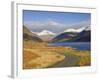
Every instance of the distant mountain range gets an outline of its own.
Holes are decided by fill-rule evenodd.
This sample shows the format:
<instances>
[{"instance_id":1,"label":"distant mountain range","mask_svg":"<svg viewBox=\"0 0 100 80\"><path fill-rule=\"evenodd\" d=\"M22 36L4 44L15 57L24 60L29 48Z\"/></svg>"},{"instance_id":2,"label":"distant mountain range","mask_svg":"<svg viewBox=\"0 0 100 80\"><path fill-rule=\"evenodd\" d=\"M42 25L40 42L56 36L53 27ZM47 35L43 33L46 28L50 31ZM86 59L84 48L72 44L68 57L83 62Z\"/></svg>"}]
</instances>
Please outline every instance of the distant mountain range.
<instances>
[{"instance_id":1,"label":"distant mountain range","mask_svg":"<svg viewBox=\"0 0 100 80\"><path fill-rule=\"evenodd\" d=\"M36 32L40 32L44 30L49 30L51 32L58 33L62 33L60 32L64 33L62 32L68 29L77 29L82 28L86 26L90 26L91 25L91 21L90 20L84 21L77 23L68 24L64 23L57 22L53 20L48 20L44 22L35 21L24 23L26 27L27 26L31 31Z\"/></svg>"},{"instance_id":2,"label":"distant mountain range","mask_svg":"<svg viewBox=\"0 0 100 80\"><path fill-rule=\"evenodd\" d=\"M91 36L91 32L89 27L84 27L86 28L82 27L84 28L74 29L68 29L64 31L64 32L58 35L49 42L90 42Z\"/></svg>"},{"instance_id":3,"label":"distant mountain range","mask_svg":"<svg viewBox=\"0 0 100 80\"><path fill-rule=\"evenodd\" d=\"M75 28L73 27L66 29L61 33L58 34L48 30L43 30L40 32L34 32L30 31L27 27L23 26L23 36L24 40L31 40L35 42L42 42L43 41L50 42L54 43L52 42L90 42L91 38L91 30L90 25L85 26L87 25L84 25L84 26L76 28L75 26Z\"/></svg>"}]
</instances>

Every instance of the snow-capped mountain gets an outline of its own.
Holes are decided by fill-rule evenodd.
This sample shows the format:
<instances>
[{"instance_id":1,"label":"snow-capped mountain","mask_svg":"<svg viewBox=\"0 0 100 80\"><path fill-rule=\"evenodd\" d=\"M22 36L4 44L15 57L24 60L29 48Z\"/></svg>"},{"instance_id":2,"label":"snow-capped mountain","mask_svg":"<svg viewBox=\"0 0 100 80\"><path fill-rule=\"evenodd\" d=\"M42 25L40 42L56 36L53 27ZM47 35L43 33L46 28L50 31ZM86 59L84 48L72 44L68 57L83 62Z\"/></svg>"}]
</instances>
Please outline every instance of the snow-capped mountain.
<instances>
[{"instance_id":1,"label":"snow-capped mountain","mask_svg":"<svg viewBox=\"0 0 100 80\"><path fill-rule=\"evenodd\" d=\"M54 35L56 34L52 32L47 30L44 30L38 33L36 34L40 36L47 35Z\"/></svg>"},{"instance_id":2,"label":"snow-capped mountain","mask_svg":"<svg viewBox=\"0 0 100 80\"><path fill-rule=\"evenodd\" d=\"M67 29L63 32L77 32L78 33L84 30L86 27L82 27L77 29L71 28ZM85 30L90 30L90 27L89 27Z\"/></svg>"},{"instance_id":3,"label":"snow-capped mountain","mask_svg":"<svg viewBox=\"0 0 100 80\"><path fill-rule=\"evenodd\" d=\"M77 29L69 28L71 29L67 29L63 32L77 32Z\"/></svg>"},{"instance_id":4,"label":"snow-capped mountain","mask_svg":"<svg viewBox=\"0 0 100 80\"><path fill-rule=\"evenodd\" d=\"M80 32L84 30L86 28L84 27L80 28L79 29L78 27L77 32Z\"/></svg>"}]
</instances>

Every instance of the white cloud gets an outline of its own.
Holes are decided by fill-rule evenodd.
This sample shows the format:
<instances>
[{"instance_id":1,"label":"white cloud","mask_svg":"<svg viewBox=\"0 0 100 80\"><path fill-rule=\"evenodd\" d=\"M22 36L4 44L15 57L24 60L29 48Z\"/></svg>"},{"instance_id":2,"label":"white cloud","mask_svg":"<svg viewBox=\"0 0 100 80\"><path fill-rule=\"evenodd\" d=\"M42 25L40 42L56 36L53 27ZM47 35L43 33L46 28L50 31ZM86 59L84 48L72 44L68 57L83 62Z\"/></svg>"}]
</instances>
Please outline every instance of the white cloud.
<instances>
[{"instance_id":1,"label":"white cloud","mask_svg":"<svg viewBox=\"0 0 100 80\"><path fill-rule=\"evenodd\" d=\"M25 25L31 30L34 32L40 32L44 30L48 30L54 32L54 33L58 33L62 32L67 29L72 28L76 29L79 28L87 26L90 26L90 21L88 20L89 21L85 21L78 23L69 25L65 24L62 24L58 22L51 20L44 22L37 22L39 21L31 22L33 21L25 22L24 25Z\"/></svg>"},{"instance_id":2,"label":"white cloud","mask_svg":"<svg viewBox=\"0 0 100 80\"><path fill-rule=\"evenodd\" d=\"M48 30L50 30L54 32L54 31L58 32L63 29L64 29L65 25L61 24L57 22L53 21L50 20L50 21L42 23L40 22L35 22L29 21L31 22L25 22L24 25L25 25L30 29L33 31L39 32L45 29Z\"/></svg>"}]
</instances>

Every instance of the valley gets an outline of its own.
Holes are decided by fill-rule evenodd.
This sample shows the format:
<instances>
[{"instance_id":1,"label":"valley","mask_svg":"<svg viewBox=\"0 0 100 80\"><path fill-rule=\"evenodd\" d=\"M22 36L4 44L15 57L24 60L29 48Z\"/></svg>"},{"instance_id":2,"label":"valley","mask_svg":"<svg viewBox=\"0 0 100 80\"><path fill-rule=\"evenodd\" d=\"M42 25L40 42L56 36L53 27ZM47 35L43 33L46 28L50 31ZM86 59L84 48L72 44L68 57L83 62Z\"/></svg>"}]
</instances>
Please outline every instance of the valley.
<instances>
[{"instance_id":1,"label":"valley","mask_svg":"<svg viewBox=\"0 0 100 80\"><path fill-rule=\"evenodd\" d=\"M49 12L49 10L33 10L33 9L27 10L23 10L23 20L22 31L23 36L21 37L22 41L23 51L22 55L23 67L24 70L34 69L57 68L62 68L67 67L65 68L72 67L84 67L91 66L91 56L93 55L91 52L91 13L87 11L87 12L82 11L78 11L75 9L77 11L71 10L64 10L63 12L63 8L60 12L60 10L53 10L51 8Z\"/></svg>"},{"instance_id":2,"label":"valley","mask_svg":"<svg viewBox=\"0 0 100 80\"><path fill-rule=\"evenodd\" d=\"M83 44L85 42L89 42L90 40L90 32L88 31L83 30L83 31L79 33L75 32L69 32L70 30L68 32L64 32L58 35L56 35L56 34L49 31L45 30L41 32L36 34L35 32L31 32L26 26L23 26L23 69L34 69L49 68L66 67L72 67L89 66L91 65L91 54L90 50L84 49L86 50L81 50L81 49L79 50L70 45L67 45L71 42L81 42L82 40ZM69 42L66 46L62 45L55 46L53 45L49 45L54 43L56 42L57 43ZM80 47L82 46L80 43L79 45L81 45ZM73 31L75 31L74 29Z\"/></svg>"}]
</instances>

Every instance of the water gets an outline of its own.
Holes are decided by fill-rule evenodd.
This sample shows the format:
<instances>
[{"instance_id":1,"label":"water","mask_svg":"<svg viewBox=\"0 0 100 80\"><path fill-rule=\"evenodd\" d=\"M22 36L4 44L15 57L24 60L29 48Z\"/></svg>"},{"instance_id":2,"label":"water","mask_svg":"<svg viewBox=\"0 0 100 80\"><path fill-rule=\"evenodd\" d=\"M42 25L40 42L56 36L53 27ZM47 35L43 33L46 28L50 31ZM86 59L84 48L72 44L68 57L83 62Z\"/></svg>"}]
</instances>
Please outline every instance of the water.
<instances>
[{"instance_id":1,"label":"water","mask_svg":"<svg viewBox=\"0 0 100 80\"><path fill-rule=\"evenodd\" d=\"M91 49L91 45L90 42L65 42L63 43L52 43L48 45L53 46L69 46L76 49L81 50L90 50Z\"/></svg>"}]
</instances>

